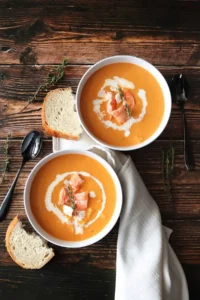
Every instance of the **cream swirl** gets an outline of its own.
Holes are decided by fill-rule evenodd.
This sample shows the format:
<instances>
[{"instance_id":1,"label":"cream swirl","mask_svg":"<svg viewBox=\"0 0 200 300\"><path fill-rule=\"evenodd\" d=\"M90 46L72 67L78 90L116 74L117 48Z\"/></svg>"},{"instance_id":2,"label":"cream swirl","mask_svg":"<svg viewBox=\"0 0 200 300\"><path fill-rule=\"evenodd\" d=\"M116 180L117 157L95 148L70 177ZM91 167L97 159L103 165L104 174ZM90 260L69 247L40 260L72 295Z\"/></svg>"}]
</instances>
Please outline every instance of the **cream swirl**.
<instances>
[{"instance_id":1,"label":"cream swirl","mask_svg":"<svg viewBox=\"0 0 200 300\"><path fill-rule=\"evenodd\" d=\"M104 188L101 182L96 178L90 174L86 172L80 171L82 172L67 172L62 174L58 174L55 179L49 186L46 193L45 198L45 205L47 210L52 212L59 218L62 223L70 224L74 226L75 232L76 234L81 233L84 231L80 229L80 226L86 228L93 224L101 215L105 207L106 203L106 196ZM72 221L56 206L52 201L52 194L55 188L58 184L64 180L66 181L63 182L69 182L64 179L68 176L75 174L79 174L83 176L84 177L89 177L93 179L96 182L100 189L102 194L102 198L101 207L94 218L90 221L84 224L85 225L80 225L79 222L80 221L85 217L83 215L81 220L80 216L74 217ZM93 198L94 196L94 191L92 194Z\"/></svg>"},{"instance_id":2,"label":"cream swirl","mask_svg":"<svg viewBox=\"0 0 200 300\"><path fill-rule=\"evenodd\" d=\"M106 79L103 85L98 93L98 99L93 100L93 110L98 116L100 120L107 128L111 128L115 130L124 131L124 136L126 137L130 135L130 128L131 128L133 124L140 122L144 117L146 113L146 108L148 104L146 95L146 91L140 88L137 94L141 100L142 102L142 109L138 117L136 118L135 119L132 115L124 124L119 125L115 123L111 120L106 120L105 117L105 113L101 111L101 105L103 102L107 102L107 99L105 99L106 92L105 87L109 87L111 91L117 91L118 87L133 89L135 88L134 84L132 82L120 77L114 76L114 78L112 79Z\"/></svg>"}]
</instances>

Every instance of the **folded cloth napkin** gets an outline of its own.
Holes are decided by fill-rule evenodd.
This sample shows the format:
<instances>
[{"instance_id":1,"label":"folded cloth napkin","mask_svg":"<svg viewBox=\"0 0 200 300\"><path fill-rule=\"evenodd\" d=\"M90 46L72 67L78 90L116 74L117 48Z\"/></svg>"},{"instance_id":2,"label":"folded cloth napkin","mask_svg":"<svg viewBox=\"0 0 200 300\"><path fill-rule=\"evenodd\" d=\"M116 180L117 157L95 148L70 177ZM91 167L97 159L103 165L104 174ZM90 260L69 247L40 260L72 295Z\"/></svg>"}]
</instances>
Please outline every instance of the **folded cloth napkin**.
<instances>
[{"instance_id":1,"label":"folded cloth napkin","mask_svg":"<svg viewBox=\"0 0 200 300\"><path fill-rule=\"evenodd\" d=\"M116 279L115 300L189 300L187 284L184 273L180 264L174 252L168 242L168 238L171 233L169 229L162 226L160 213L157 205L148 192L130 157L118 152L102 148L97 145L89 149L89 150L101 156L111 165L118 175L122 186L123 194L123 205L120 220L117 247Z\"/></svg>"}]
</instances>

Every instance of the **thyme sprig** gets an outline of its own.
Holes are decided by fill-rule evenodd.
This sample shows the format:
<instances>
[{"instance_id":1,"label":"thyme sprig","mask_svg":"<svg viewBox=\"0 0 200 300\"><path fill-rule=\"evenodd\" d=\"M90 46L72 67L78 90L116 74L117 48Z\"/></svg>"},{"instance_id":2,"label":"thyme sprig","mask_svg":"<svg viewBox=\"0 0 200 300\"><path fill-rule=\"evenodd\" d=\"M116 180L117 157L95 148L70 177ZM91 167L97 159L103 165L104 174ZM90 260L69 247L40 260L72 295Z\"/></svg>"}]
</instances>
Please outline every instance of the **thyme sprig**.
<instances>
[{"instance_id":1,"label":"thyme sprig","mask_svg":"<svg viewBox=\"0 0 200 300\"><path fill-rule=\"evenodd\" d=\"M4 148L4 153L5 157L4 162L2 169L2 174L0 178L0 184L2 184L5 178L6 174L9 169L9 165L10 161L9 156L9 149L10 133L7 137Z\"/></svg>"},{"instance_id":2,"label":"thyme sprig","mask_svg":"<svg viewBox=\"0 0 200 300\"><path fill-rule=\"evenodd\" d=\"M124 94L123 90L119 87L117 89L119 93L121 101L124 102L125 100ZM128 104L126 102L124 105L126 112L127 116L130 117L131 115L131 110Z\"/></svg>"},{"instance_id":3,"label":"thyme sprig","mask_svg":"<svg viewBox=\"0 0 200 300\"><path fill-rule=\"evenodd\" d=\"M67 60L65 59L63 59L62 64L52 69L47 75L47 77L45 83L42 85L38 85L38 86L35 92L32 97L28 99L28 104L19 112L21 113L32 103L35 101L39 93L43 91L48 91L49 89L50 88L56 84L64 77L65 73L65 69L67 65Z\"/></svg>"},{"instance_id":4,"label":"thyme sprig","mask_svg":"<svg viewBox=\"0 0 200 300\"><path fill-rule=\"evenodd\" d=\"M25 111L25 110L29 105L35 101L40 92L45 91L45 92L49 91L50 88L56 84L64 77L65 73L65 69L67 65L67 60L65 59L63 59L62 64L52 69L47 75L45 83L43 85L39 84L35 92L32 97L28 99L28 103L18 112L13 113L5 115L4 116L4 117L0 119L0 127L2 127L6 124L3 123L7 120L7 117L20 114L23 113L29 113L33 111L38 111L42 109L40 108L39 108L35 110Z\"/></svg>"},{"instance_id":5,"label":"thyme sprig","mask_svg":"<svg viewBox=\"0 0 200 300\"><path fill-rule=\"evenodd\" d=\"M67 184L67 189L70 200L70 205L73 210L77 209L76 208L75 200L71 189Z\"/></svg>"},{"instance_id":6,"label":"thyme sprig","mask_svg":"<svg viewBox=\"0 0 200 300\"><path fill-rule=\"evenodd\" d=\"M119 93L121 101L124 101L125 100L123 91L122 90L119 86L117 89Z\"/></svg>"},{"instance_id":7,"label":"thyme sprig","mask_svg":"<svg viewBox=\"0 0 200 300\"><path fill-rule=\"evenodd\" d=\"M175 171L174 170L175 150L173 146L171 144L170 147L167 149L162 149L162 172L163 182L165 190L167 193L168 198L171 203L172 200L171 187L173 171Z\"/></svg>"},{"instance_id":8,"label":"thyme sprig","mask_svg":"<svg viewBox=\"0 0 200 300\"><path fill-rule=\"evenodd\" d=\"M129 105L127 103L123 106L125 106L125 109L128 116L129 118L131 115L131 111Z\"/></svg>"}]
</instances>

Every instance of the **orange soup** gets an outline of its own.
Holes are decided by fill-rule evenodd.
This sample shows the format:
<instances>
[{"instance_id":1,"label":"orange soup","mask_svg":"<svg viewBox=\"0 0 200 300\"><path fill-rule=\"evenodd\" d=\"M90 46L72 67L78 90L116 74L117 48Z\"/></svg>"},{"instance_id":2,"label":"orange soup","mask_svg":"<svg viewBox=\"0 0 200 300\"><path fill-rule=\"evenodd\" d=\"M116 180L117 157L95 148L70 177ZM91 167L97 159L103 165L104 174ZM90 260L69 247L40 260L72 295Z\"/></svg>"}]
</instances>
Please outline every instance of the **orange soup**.
<instances>
[{"instance_id":1,"label":"orange soup","mask_svg":"<svg viewBox=\"0 0 200 300\"><path fill-rule=\"evenodd\" d=\"M157 81L148 71L141 67L130 63L115 63L106 66L95 72L87 81L84 87L81 95L80 108L85 124L93 135L105 143L115 146L132 146L141 143L153 135L159 126L162 120L164 112L164 96L161 87Z\"/></svg>"},{"instance_id":2,"label":"orange soup","mask_svg":"<svg viewBox=\"0 0 200 300\"><path fill-rule=\"evenodd\" d=\"M107 224L110 220L114 212L116 201L116 191L114 182L108 171L99 162L88 156L80 154L67 154L55 158L46 163L38 172L33 180L30 192L30 202L32 211L35 218L41 227L47 232L56 238L68 241L80 241L92 237L101 231Z\"/></svg>"}]
</instances>

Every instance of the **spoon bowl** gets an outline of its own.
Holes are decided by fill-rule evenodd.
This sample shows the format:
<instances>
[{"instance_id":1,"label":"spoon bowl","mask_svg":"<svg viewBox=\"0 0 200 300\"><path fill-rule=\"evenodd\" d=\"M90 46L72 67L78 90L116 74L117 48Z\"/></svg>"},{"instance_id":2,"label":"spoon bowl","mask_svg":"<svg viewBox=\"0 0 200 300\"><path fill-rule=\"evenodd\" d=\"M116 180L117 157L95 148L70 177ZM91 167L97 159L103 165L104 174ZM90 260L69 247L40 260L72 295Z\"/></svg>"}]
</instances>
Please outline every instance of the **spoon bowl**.
<instances>
[{"instance_id":1,"label":"spoon bowl","mask_svg":"<svg viewBox=\"0 0 200 300\"><path fill-rule=\"evenodd\" d=\"M34 159L39 153L41 149L42 143L42 136L41 132L34 130L35 131L31 131L28 135L26 135L22 143L21 150L22 157L27 161L31 159Z\"/></svg>"},{"instance_id":2,"label":"spoon bowl","mask_svg":"<svg viewBox=\"0 0 200 300\"><path fill-rule=\"evenodd\" d=\"M188 83L184 75L182 74L176 74L172 79L170 88L172 97L172 101L180 106L184 106L187 101L188 101L189 87Z\"/></svg>"}]
</instances>

